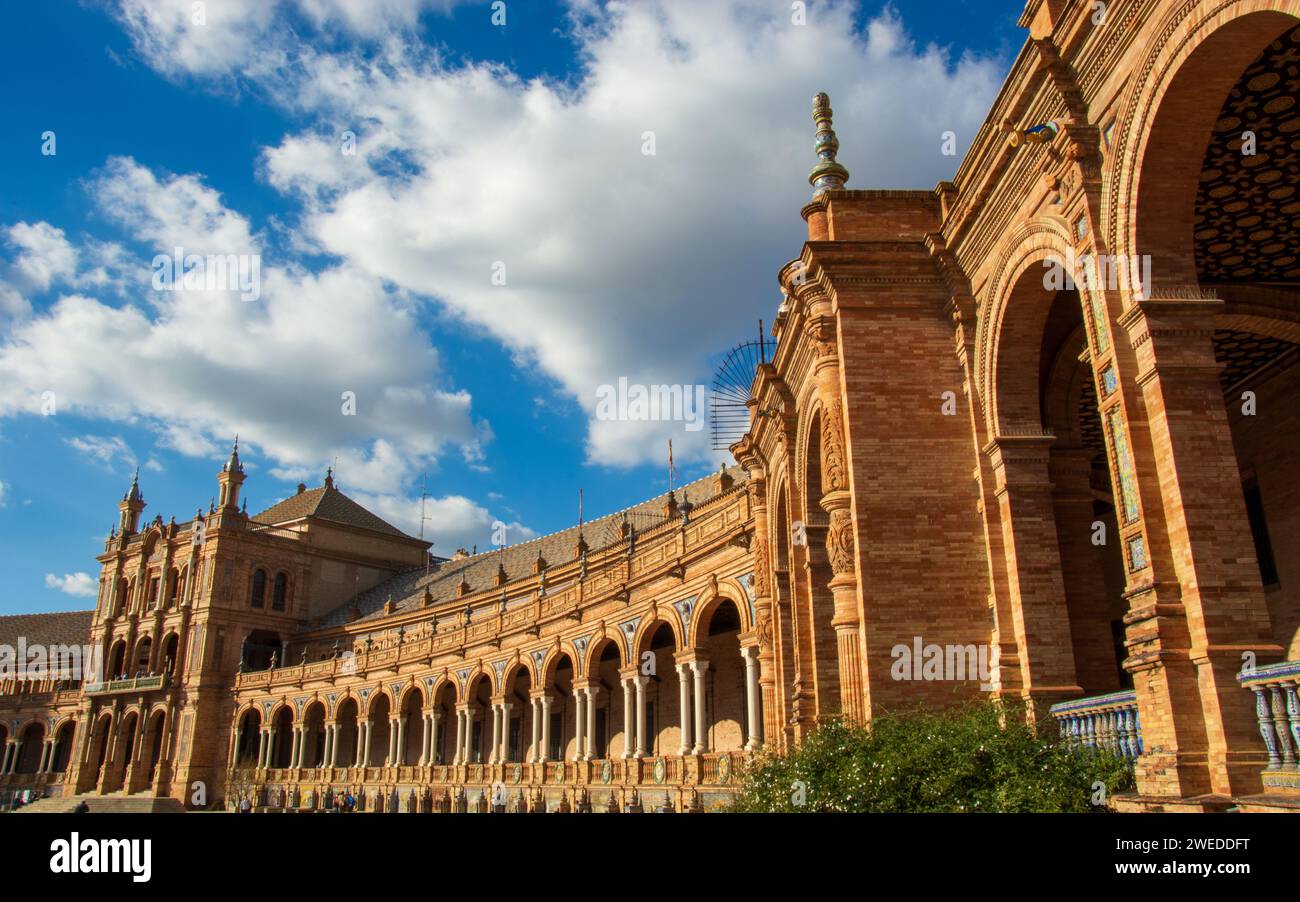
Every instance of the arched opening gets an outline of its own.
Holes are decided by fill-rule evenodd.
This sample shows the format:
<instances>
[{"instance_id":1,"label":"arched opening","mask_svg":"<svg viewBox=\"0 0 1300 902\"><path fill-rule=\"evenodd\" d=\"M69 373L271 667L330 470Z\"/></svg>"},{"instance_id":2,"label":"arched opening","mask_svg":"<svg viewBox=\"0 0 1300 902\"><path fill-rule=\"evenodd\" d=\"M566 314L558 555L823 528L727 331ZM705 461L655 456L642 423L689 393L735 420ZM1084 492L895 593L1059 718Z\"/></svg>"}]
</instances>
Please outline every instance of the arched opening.
<instances>
[{"instance_id":1,"label":"arched opening","mask_svg":"<svg viewBox=\"0 0 1300 902\"><path fill-rule=\"evenodd\" d=\"M576 754L576 741L574 720L576 707L573 697L574 667L569 655L561 653L551 662L549 687L553 700L550 707L549 746L546 750L547 759L551 761L571 760Z\"/></svg>"},{"instance_id":2,"label":"arched opening","mask_svg":"<svg viewBox=\"0 0 1300 902\"><path fill-rule=\"evenodd\" d=\"M643 649L652 655L650 679L647 688L646 736L650 738L646 751L652 756L675 755L682 753L682 738L680 691L681 681L676 668L676 657L679 651L675 635L668 623L661 623L653 628Z\"/></svg>"},{"instance_id":3,"label":"arched opening","mask_svg":"<svg viewBox=\"0 0 1300 902\"><path fill-rule=\"evenodd\" d=\"M41 761L46 733L44 725L39 722L30 722L19 734L20 747L14 770L18 774L32 774L37 772Z\"/></svg>"},{"instance_id":4,"label":"arched opening","mask_svg":"<svg viewBox=\"0 0 1300 902\"><path fill-rule=\"evenodd\" d=\"M623 706L624 702L619 671L623 664L618 644L612 639L607 639L589 652L592 657L592 681L600 687L595 700L594 722L595 730L592 740L592 756L596 758L613 758L622 756L625 743Z\"/></svg>"},{"instance_id":5,"label":"arched opening","mask_svg":"<svg viewBox=\"0 0 1300 902\"><path fill-rule=\"evenodd\" d=\"M182 572L177 568L173 568L170 572L166 592L166 607L169 609L176 607L178 600L182 578Z\"/></svg>"},{"instance_id":6,"label":"arched opening","mask_svg":"<svg viewBox=\"0 0 1300 902\"><path fill-rule=\"evenodd\" d=\"M532 704L530 696L532 686L531 677L526 667L521 665L514 668L514 672L506 676L505 700L510 704L510 713L505 746L506 762L521 762L526 760L528 748L532 740L533 719Z\"/></svg>"},{"instance_id":7,"label":"arched opening","mask_svg":"<svg viewBox=\"0 0 1300 902\"><path fill-rule=\"evenodd\" d=\"M325 708L323 702L315 701L308 705L303 714L302 747L301 761L304 767L315 768L324 766L325 742Z\"/></svg>"},{"instance_id":8,"label":"arched opening","mask_svg":"<svg viewBox=\"0 0 1300 902\"><path fill-rule=\"evenodd\" d=\"M369 754L364 765L372 767L384 766L390 761L391 703L387 695L381 692L370 704L369 717Z\"/></svg>"},{"instance_id":9,"label":"arched opening","mask_svg":"<svg viewBox=\"0 0 1300 902\"><path fill-rule=\"evenodd\" d=\"M262 720L260 712L255 708L249 708L240 718L236 741L235 759L237 767L249 768L257 766L260 743L260 735Z\"/></svg>"},{"instance_id":10,"label":"arched opening","mask_svg":"<svg viewBox=\"0 0 1300 902\"><path fill-rule=\"evenodd\" d=\"M158 710L149 718L145 738L146 761L145 782L151 785L156 778L162 755L165 733L166 717L164 711Z\"/></svg>"},{"instance_id":11,"label":"arched opening","mask_svg":"<svg viewBox=\"0 0 1300 902\"><path fill-rule=\"evenodd\" d=\"M284 572L280 572L275 575L272 602L272 610L277 611L284 611L286 608L286 604L288 584L288 577Z\"/></svg>"},{"instance_id":12,"label":"arched opening","mask_svg":"<svg viewBox=\"0 0 1300 902\"><path fill-rule=\"evenodd\" d=\"M424 733L424 698L421 689L415 687L406 692L402 702L401 719L403 725L401 738L403 743L400 764L409 765L419 762L423 751Z\"/></svg>"},{"instance_id":13,"label":"arched opening","mask_svg":"<svg viewBox=\"0 0 1300 902\"><path fill-rule=\"evenodd\" d=\"M265 607L265 600L267 580L267 574L265 570L258 568L253 573L250 597L250 605L252 608L261 609Z\"/></svg>"},{"instance_id":14,"label":"arched opening","mask_svg":"<svg viewBox=\"0 0 1300 902\"><path fill-rule=\"evenodd\" d=\"M93 783L97 785L100 781L108 758L109 747L113 732L113 717L112 713L106 713L96 721L92 734L92 757Z\"/></svg>"},{"instance_id":15,"label":"arched opening","mask_svg":"<svg viewBox=\"0 0 1300 902\"><path fill-rule=\"evenodd\" d=\"M65 721L55 732L55 745L52 768L55 773L65 773L70 762L76 725L73 721Z\"/></svg>"},{"instance_id":16,"label":"arched opening","mask_svg":"<svg viewBox=\"0 0 1300 902\"><path fill-rule=\"evenodd\" d=\"M162 672L170 676L175 672L179 647L179 634L172 632L165 638L163 646L163 655L162 659L163 663Z\"/></svg>"},{"instance_id":17,"label":"arched opening","mask_svg":"<svg viewBox=\"0 0 1300 902\"><path fill-rule=\"evenodd\" d=\"M456 711L457 697L455 684L448 680L438 689L435 697L434 712L437 723L437 734L434 746L434 764L450 764L456 757L455 741L456 737Z\"/></svg>"},{"instance_id":18,"label":"arched opening","mask_svg":"<svg viewBox=\"0 0 1300 902\"><path fill-rule=\"evenodd\" d=\"M1125 571L1120 526L1137 518L1136 507L1118 519L1092 368L1078 359L1088 343L1082 298L1062 257L1051 255L1028 264L1011 289L997 333L996 357L993 368L996 447L992 454L1006 559L1007 583L1020 616L1003 629L1014 629L1024 683L1031 687L1079 687L1084 694L1098 694L1133 685L1121 666L1124 658ZM965 679L982 682L991 676L991 658L985 655L990 674L965 674Z\"/></svg>"},{"instance_id":19,"label":"arched opening","mask_svg":"<svg viewBox=\"0 0 1300 902\"><path fill-rule=\"evenodd\" d=\"M705 746L712 751L722 752L743 749L747 732L747 713L744 663L740 651L740 613L731 599L723 599L704 615L709 619L703 625L702 651L709 664L705 694L706 706L705 722L708 733Z\"/></svg>"},{"instance_id":20,"label":"arched opening","mask_svg":"<svg viewBox=\"0 0 1300 902\"><path fill-rule=\"evenodd\" d=\"M126 642L120 639L113 643L109 654L106 675L108 679L123 679L126 674Z\"/></svg>"},{"instance_id":21,"label":"arched opening","mask_svg":"<svg viewBox=\"0 0 1300 902\"><path fill-rule=\"evenodd\" d=\"M351 767L356 764L357 754L358 719L358 706L356 700L350 697L340 701L336 716L337 731L336 736L336 749L334 760L337 767Z\"/></svg>"},{"instance_id":22,"label":"arched opening","mask_svg":"<svg viewBox=\"0 0 1300 902\"><path fill-rule=\"evenodd\" d=\"M808 664L816 699L817 710L821 716L834 715L841 710L839 665L836 633L831 624L834 616L834 597L829 585L833 576L826 544L830 517L822 507L824 457L822 412L818 411L810 422L804 464L804 529L795 531L794 542L806 542L805 569L808 598L807 609L810 626L804 646L809 654Z\"/></svg>"},{"instance_id":23,"label":"arched opening","mask_svg":"<svg viewBox=\"0 0 1300 902\"><path fill-rule=\"evenodd\" d=\"M490 745L492 737L491 706L491 682L486 674L479 674L471 680L467 695L470 702L469 712L471 729L470 740L470 763L486 763L490 755Z\"/></svg>"},{"instance_id":24,"label":"arched opening","mask_svg":"<svg viewBox=\"0 0 1300 902\"><path fill-rule=\"evenodd\" d=\"M111 616L115 618L125 614L130 594L130 584L128 580L120 579L116 583L115 592Z\"/></svg>"},{"instance_id":25,"label":"arched opening","mask_svg":"<svg viewBox=\"0 0 1300 902\"><path fill-rule=\"evenodd\" d=\"M1296 87L1300 32L1295 16L1264 10L1240 16L1217 27L1178 68L1159 102L1138 172L1132 227L1135 252L1150 256L1155 287L1194 286L1224 301L1211 339L1227 418L1229 442L1212 429L1198 431L1197 461L1184 443L1180 464L1203 473L1205 500L1193 493L1184 502L1193 512L1240 488L1241 504L1188 526L1194 535L1215 535L1223 563L1198 556L1198 583L1244 586L1263 593L1272 638L1292 660L1300 657L1300 500L1293 475L1300 463L1300 450L1294 440L1300 421L1295 414L1300 388L1300 212L1300 116ZM1197 415L1208 424L1203 397L1195 411L1173 408L1169 417ZM1237 472L1212 464L1234 459ZM1247 643L1253 638L1245 631L1234 640Z\"/></svg>"},{"instance_id":26,"label":"arched opening","mask_svg":"<svg viewBox=\"0 0 1300 902\"><path fill-rule=\"evenodd\" d=\"M115 792L122 788L126 770L135 754L139 728L139 712L131 711L123 717L111 750L111 761L104 780L104 788L106 792Z\"/></svg>"},{"instance_id":27,"label":"arched opening","mask_svg":"<svg viewBox=\"0 0 1300 902\"><path fill-rule=\"evenodd\" d=\"M130 676L135 677L141 677L149 675L150 670L152 643L151 637L146 636L138 640L132 662Z\"/></svg>"},{"instance_id":28,"label":"arched opening","mask_svg":"<svg viewBox=\"0 0 1300 902\"><path fill-rule=\"evenodd\" d=\"M292 766L293 738L293 715L289 705L282 705L277 711L272 720L273 733L270 766L274 768L287 768Z\"/></svg>"}]
</instances>

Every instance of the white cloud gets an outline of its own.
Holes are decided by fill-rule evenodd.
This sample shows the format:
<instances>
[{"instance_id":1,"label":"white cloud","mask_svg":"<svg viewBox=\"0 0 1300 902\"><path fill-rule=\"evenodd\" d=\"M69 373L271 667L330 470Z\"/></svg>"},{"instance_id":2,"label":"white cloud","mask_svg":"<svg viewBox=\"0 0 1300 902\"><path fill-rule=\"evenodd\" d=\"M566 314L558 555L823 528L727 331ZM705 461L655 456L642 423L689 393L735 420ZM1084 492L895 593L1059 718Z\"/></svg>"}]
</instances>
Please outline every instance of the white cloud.
<instances>
[{"instance_id":1,"label":"white cloud","mask_svg":"<svg viewBox=\"0 0 1300 902\"><path fill-rule=\"evenodd\" d=\"M47 587L56 589L69 595L80 597L94 597L97 592L97 585L94 579L88 574L84 572L76 572L59 577L52 573L47 573L45 577L45 583Z\"/></svg>"},{"instance_id":2,"label":"white cloud","mask_svg":"<svg viewBox=\"0 0 1300 902\"><path fill-rule=\"evenodd\" d=\"M0 507L7 507L9 490L7 483L0 479Z\"/></svg>"},{"instance_id":3,"label":"white cloud","mask_svg":"<svg viewBox=\"0 0 1300 902\"><path fill-rule=\"evenodd\" d=\"M481 553L492 547L494 522L505 522L507 544L516 544L536 537L537 533L517 521L506 521L466 497L454 495L429 499L424 502L424 538L434 542L433 554L449 557L458 548L472 549L476 545ZM388 494L352 493L351 497L376 514L411 535L419 535L422 506L419 498L409 498Z\"/></svg>"},{"instance_id":4,"label":"white cloud","mask_svg":"<svg viewBox=\"0 0 1300 902\"><path fill-rule=\"evenodd\" d=\"M137 457L121 436L106 437L102 436L86 435L67 438L67 444L99 465L112 469L119 460L128 468L135 467Z\"/></svg>"},{"instance_id":5,"label":"white cloud","mask_svg":"<svg viewBox=\"0 0 1300 902\"><path fill-rule=\"evenodd\" d=\"M472 458L491 432L472 420L469 394L442 386L437 353L404 292L386 288L380 279L346 263L318 271L261 264L261 299L244 304L233 291L152 291L149 270L141 266L123 293L143 302L115 306L83 293L62 296L44 312L16 325L0 349L0 416L39 412L43 391L54 391L62 411L153 428L161 445L190 456L220 456L236 433L280 469L309 468L316 475L335 454L348 460L356 487L379 492L397 491L402 476L433 460L448 443ZM113 159L89 187L102 212L159 253L169 254L179 245L189 254L263 254L263 242L242 215L224 206L219 194L193 175L161 177L130 159ZM83 438L73 446L105 462L113 450Z\"/></svg>"},{"instance_id":6,"label":"white cloud","mask_svg":"<svg viewBox=\"0 0 1300 902\"><path fill-rule=\"evenodd\" d=\"M9 275L19 286L37 291L47 291L53 282L69 279L77 270L77 251L66 238L63 231L43 222L33 224L19 222L8 229L6 233L9 244L17 249L18 253L10 266Z\"/></svg>"},{"instance_id":7,"label":"white cloud","mask_svg":"<svg viewBox=\"0 0 1300 902\"><path fill-rule=\"evenodd\" d=\"M851 185L927 187L950 175L956 159L941 154L943 132L972 137L999 83L999 66L912 45L898 17L887 11L858 33L850 3L820 4L805 27L792 26L779 6L740 1L709 3L667 1L586 7L578 32L587 64L577 87L522 81L493 65L446 69L396 42L376 57L301 53L303 78L282 91L285 104L318 113L320 126L288 136L264 155L267 181L305 204L304 235L358 269L444 303L451 312L497 336L521 361L552 375L589 415L595 412L597 387L624 377L641 384L708 384L712 356L749 337L778 304L774 275L807 237L797 212L810 195L805 176L813 163L811 98L819 89L830 91ZM592 462L619 465L658 460L669 437L683 460L704 456L709 432L686 432L682 423L602 422L590 417L587 452ZM340 155L337 135L344 126L358 130L358 155ZM496 261L506 263L507 285L490 280ZM655 155L642 155L644 133L654 132Z\"/></svg>"}]
</instances>

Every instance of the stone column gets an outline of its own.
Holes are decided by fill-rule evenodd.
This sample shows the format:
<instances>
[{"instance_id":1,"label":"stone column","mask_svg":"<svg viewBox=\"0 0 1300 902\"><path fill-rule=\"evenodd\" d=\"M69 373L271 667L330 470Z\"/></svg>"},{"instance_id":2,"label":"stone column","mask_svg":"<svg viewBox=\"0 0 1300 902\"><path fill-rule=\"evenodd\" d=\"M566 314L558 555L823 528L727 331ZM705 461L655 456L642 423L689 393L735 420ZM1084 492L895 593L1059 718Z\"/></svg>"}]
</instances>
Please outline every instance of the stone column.
<instances>
[{"instance_id":1,"label":"stone column","mask_svg":"<svg viewBox=\"0 0 1300 902\"><path fill-rule=\"evenodd\" d=\"M679 678L679 719L681 738L679 754L683 756L690 754L693 750L693 744L691 738L692 730L689 674L691 670L689 664L681 663L676 665Z\"/></svg>"},{"instance_id":2,"label":"stone column","mask_svg":"<svg viewBox=\"0 0 1300 902\"><path fill-rule=\"evenodd\" d=\"M1029 434L1006 434L996 437L983 449L992 464L1002 527L1007 576L1016 646L1020 650L1022 691L1031 718L1045 718L1049 704L1083 695L1076 676L1049 470L1049 449L1056 439L1038 430Z\"/></svg>"},{"instance_id":3,"label":"stone column","mask_svg":"<svg viewBox=\"0 0 1300 902\"><path fill-rule=\"evenodd\" d=\"M393 728L390 732L394 746L390 756L394 766L402 766L404 763L406 718L399 716L394 717Z\"/></svg>"},{"instance_id":4,"label":"stone column","mask_svg":"<svg viewBox=\"0 0 1300 902\"><path fill-rule=\"evenodd\" d=\"M502 722L499 761L506 764L510 759L509 737L510 731L510 717L513 705L510 702L506 701L501 703L501 720Z\"/></svg>"},{"instance_id":5,"label":"stone column","mask_svg":"<svg viewBox=\"0 0 1300 902\"><path fill-rule=\"evenodd\" d=\"M465 741L464 737L465 731L465 708L455 708L456 727L452 765L459 765L464 763L464 755Z\"/></svg>"},{"instance_id":6,"label":"stone column","mask_svg":"<svg viewBox=\"0 0 1300 902\"><path fill-rule=\"evenodd\" d=\"M1238 795L1259 792L1261 763L1256 720L1242 700L1236 677L1246 653L1255 653L1260 663L1281 659L1284 650L1274 642L1247 514L1213 339L1223 302L1194 286L1183 289L1157 289L1149 299L1135 298L1117 322L1127 333L1135 362L1141 412L1128 405L1127 418L1135 447L1141 443L1145 426L1155 472L1137 474L1158 488L1158 503L1149 504L1144 490L1142 511L1147 521L1144 554L1153 567L1157 599L1129 615L1129 640L1147 753L1138 760L1139 790L1150 793ZM1125 532L1126 556L1131 565L1141 535ZM1171 575L1178 583L1175 593L1160 588L1160 580ZM1164 649L1185 643L1186 653L1173 655ZM1227 403L1243 404L1240 394Z\"/></svg>"},{"instance_id":7,"label":"stone column","mask_svg":"<svg viewBox=\"0 0 1300 902\"><path fill-rule=\"evenodd\" d=\"M331 767L331 756L334 740L334 725L327 722L324 727L324 746L322 756L322 767Z\"/></svg>"},{"instance_id":8,"label":"stone column","mask_svg":"<svg viewBox=\"0 0 1300 902\"><path fill-rule=\"evenodd\" d=\"M491 719L490 740L488 740L489 752L487 758L487 764L499 764L500 740L500 703L492 702L489 709Z\"/></svg>"},{"instance_id":9,"label":"stone column","mask_svg":"<svg viewBox=\"0 0 1300 902\"><path fill-rule=\"evenodd\" d=\"M364 747L364 751L361 764L364 766L369 766L370 756L371 756L373 724L368 718L365 722Z\"/></svg>"},{"instance_id":10,"label":"stone column","mask_svg":"<svg viewBox=\"0 0 1300 902\"><path fill-rule=\"evenodd\" d=\"M635 757L639 759L645 757L647 753L646 746L646 708L645 691L648 681L648 677L644 675L639 675L634 678L636 686L636 728Z\"/></svg>"},{"instance_id":11,"label":"stone column","mask_svg":"<svg viewBox=\"0 0 1300 902\"><path fill-rule=\"evenodd\" d=\"M762 725L759 702L759 650L753 646L745 646L740 649L745 665L746 706L747 720L747 733L745 749L752 751L762 743L761 732Z\"/></svg>"},{"instance_id":12,"label":"stone column","mask_svg":"<svg viewBox=\"0 0 1300 902\"><path fill-rule=\"evenodd\" d=\"M258 735L257 769L264 768L267 752L267 729L260 729ZM107 763L107 755L106 757L106 765Z\"/></svg>"},{"instance_id":13,"label":"stone column","mask_svg":"<svg viewBox=\"0 0 1300 902\"><path fill-rule=\"evenodd\" d=\"M584 736L585 741L584 760L591 760L595 757L596 745L595 739L596 733L596 723L595 704L600 686L590 685L584 689L586 716L586 728Z\"/></svg>"},{"instance_id":14,"label":"stone column","mask_svg":"<svg viewBox=\"0 0 1300 902\"><path fill-rule=\"evenodd\" d=\"M695 737L696 741L693 750L696 755L709 751L708 728L706 721L705 688L705 678L708 668L708 660L697 659L691 662L694 679Z\"/></svg>"},{"instance_id":15,"label":"stone column","mask_svg":"<svg viewBox=\"0 0 1300 902\"><path fill-rule=\"evenodd\" d=\"M442 716L441 711L435 710L430 716L430 743L429 764L433 765L438 763L439 753L439 732Z\"/></svg>"},{"instance_id":16,"label":"stone column","mask_svg":"<svg viewBox=\"0 0 1300 902\"><path fill-rule=\"evenodd\" d=\"M366 720L358 720L357 727L356 747L354 758L354 766L365 766L365 738Z\"/></svg>"},{"instance_id":17,"label":"stone column","mask_svg":"<svg viewBox=\"0 0 1300 902\"><path fill-rule=\"evenodd\" d=\"M432 715L426 711L422 713L421 750L418 765L422 767L427 766L430 762L430 722Z\"/></svg>"},{"instance_id":18,"label":"stone column","mask_svg":"<svg viewBox=\"0 0 1300 902\"><path fill-rule=\"evenodd\" d=\"M530 763L540 760L538 752L538 747L541 740L540 726L540 699L536 697L530 698L531 716L530 744L526 759Z\"/></svg>"},{"instance_id":19,"label":"stone column","mask_svg":"<svg viewBox=\"0 0 1300 902\"><path fill-rule=\"evenodd\" d=\"M583 689L575 686L573 690L575 738L574 762L584 760L584 730L585 726Z\"/></svg>"},{"instance_id":20,"label":"stone column","mask_svg":"<svg viewBox=\"0 0 1300 902\"><path fill-rule=\"evenodd\" d=\"M552 697L548 694L544 694L541 698L542 715L541 730L541 745L538 760L545 763L548 759L551 742L550 728L551 724L551 709Z\"/></svg>"},{"instance_id":21,"label":"stone column","mask_svg":"<svg viewBox=\"0 0 1300 902\"><path fill-rule=\"evenodd\" d=\"M624 746L622 758L627 759L633 757L635 750L635 721L634 717L635 703L635 683L633 677L625 677L622 682L623 690L624 718Z\"/></svg>"},{"instance_id":22,"label":"stone column","mask_svg":"<svg viewBox=\"0 0 1300 902\"><path fill-rule=\"evenodd\" d=\"M464 763L471 763L473 758L473 733L474 709L467 706L465 714L466 723L465 736ZM484 725L486 728L486 721Z\"/></svg>"}]
</instances>

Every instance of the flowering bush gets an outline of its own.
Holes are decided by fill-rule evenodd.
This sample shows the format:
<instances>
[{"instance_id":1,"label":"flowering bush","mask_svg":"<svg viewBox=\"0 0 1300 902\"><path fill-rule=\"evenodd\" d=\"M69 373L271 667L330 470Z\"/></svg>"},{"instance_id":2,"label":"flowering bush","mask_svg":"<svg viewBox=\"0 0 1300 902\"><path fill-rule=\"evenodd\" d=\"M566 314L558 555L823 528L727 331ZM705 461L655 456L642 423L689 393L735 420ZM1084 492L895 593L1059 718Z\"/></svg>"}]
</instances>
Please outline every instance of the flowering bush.
<instances>
[{"instance_id":1,"label":"flowering bush","mask_svg":"<svg viewBox=\"0 0 1300 902\"><path fill-rule=\"evenodd\" d=\"M1105 812L1112 793L1132 786L1130 763L1106 750L1070 749L1055 738L1036 734L1031 727L992 702L939 711L917 711L876 716L867 728L833 719L824 723L787 755L764 754L745 771L735 812Z\"/></svg>"}]
</instances>

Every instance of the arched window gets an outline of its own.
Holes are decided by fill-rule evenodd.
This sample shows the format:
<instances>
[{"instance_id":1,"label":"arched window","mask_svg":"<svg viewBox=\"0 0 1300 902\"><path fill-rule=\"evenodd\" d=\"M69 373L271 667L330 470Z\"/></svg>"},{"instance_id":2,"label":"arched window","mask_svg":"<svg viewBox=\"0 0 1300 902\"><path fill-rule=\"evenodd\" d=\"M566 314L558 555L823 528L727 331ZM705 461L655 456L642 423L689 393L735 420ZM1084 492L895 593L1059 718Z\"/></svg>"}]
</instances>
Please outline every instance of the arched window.
<instances>
[{"instance_id":1,"label":"arched window","mask_svg":"<svg viewBox=\"0 0 1300 902\"><path fill-rule=\"evenodd\" d=\"M266 584L266 572L259 568L254 572L251 601L251 608L264 608Z\"/></svg>"},{"instance_id":2,"label":"arched window","mask_svg":"<svg viewBox=\"0 0 1300 902\"><path fill-rule=\"evenodd\" d=\"M287 575L283 572L279 572L275 577L272 608L277 611L281 611L285 610L287 590Z\"/></svg>"}]
</instances>

